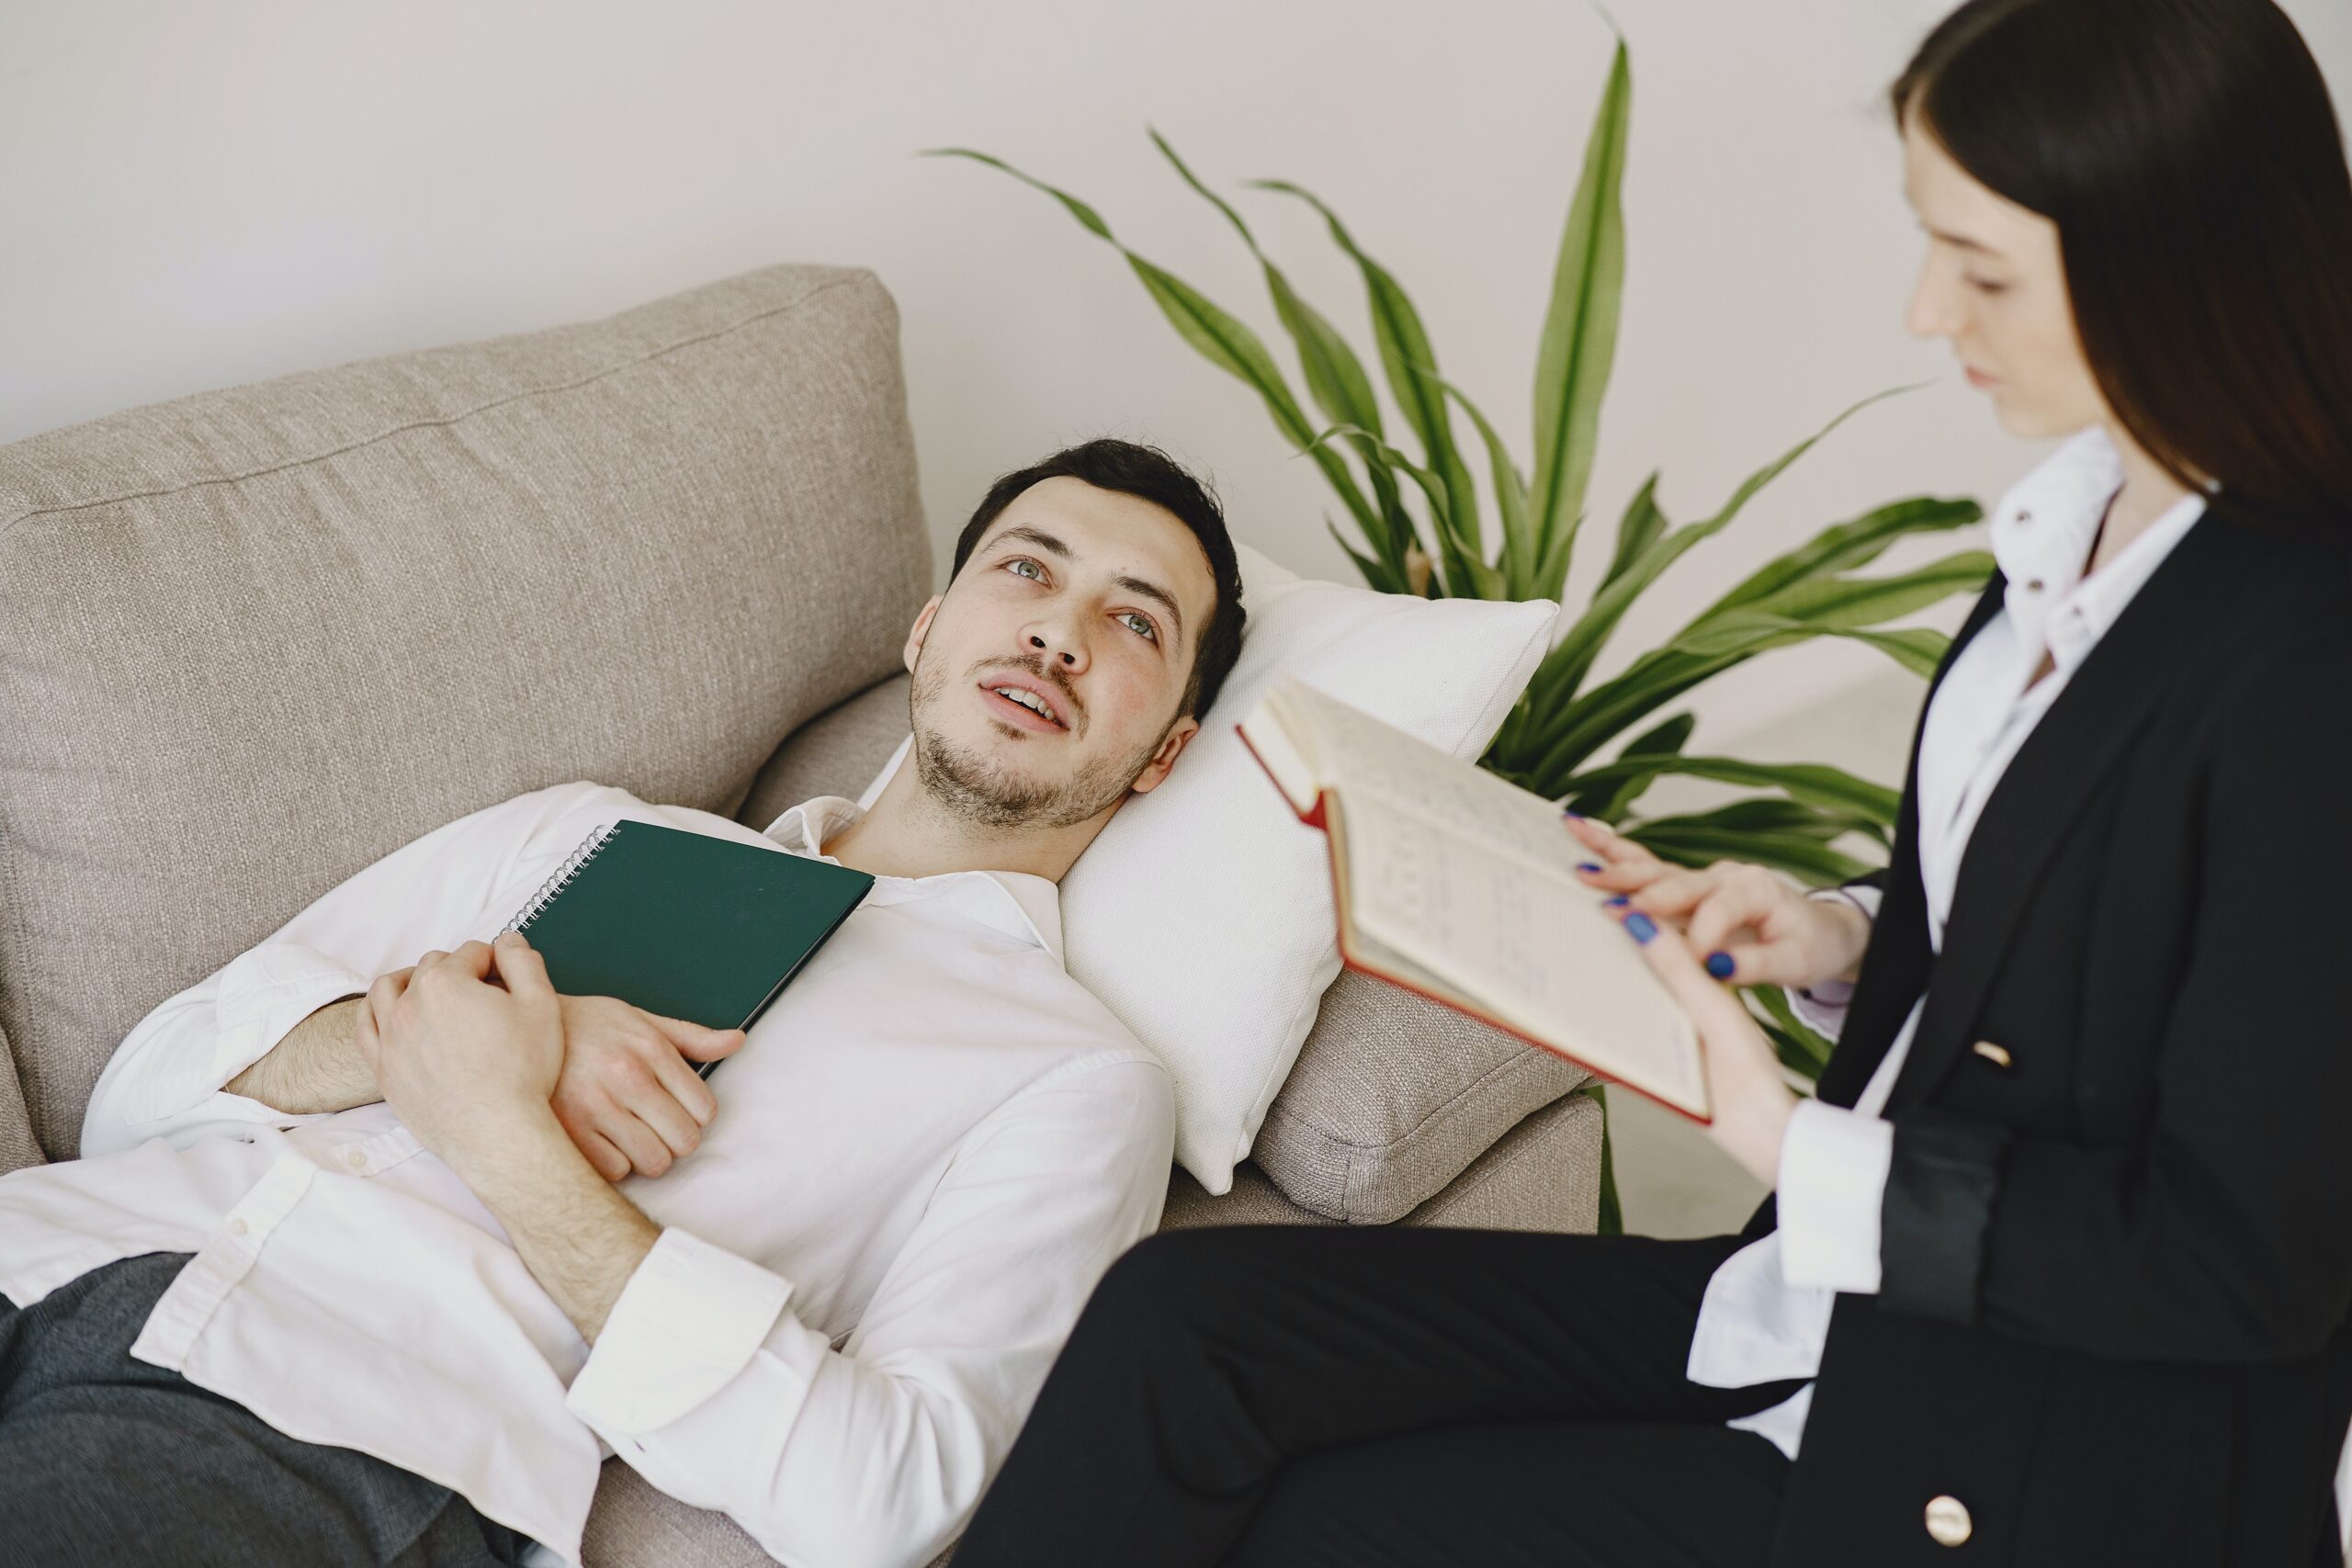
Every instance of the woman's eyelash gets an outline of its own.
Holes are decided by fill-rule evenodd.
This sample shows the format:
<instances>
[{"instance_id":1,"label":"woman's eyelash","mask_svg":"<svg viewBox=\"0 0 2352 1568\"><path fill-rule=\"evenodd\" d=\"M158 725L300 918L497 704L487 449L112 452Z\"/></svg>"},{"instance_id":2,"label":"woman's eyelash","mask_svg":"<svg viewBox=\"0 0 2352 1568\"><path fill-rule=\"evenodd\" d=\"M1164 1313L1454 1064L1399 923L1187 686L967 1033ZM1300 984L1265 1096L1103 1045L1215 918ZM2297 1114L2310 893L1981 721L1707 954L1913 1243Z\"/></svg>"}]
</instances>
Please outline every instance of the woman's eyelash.
<instances>
[{"instance_id":1,"label":"woman's eyelash","mask_svg":"<svg viewBox=\"0 0 2352 1568\"><path fill-rule=\"evenodd\" d=\"M2008 286L2004 283L1998 283L1971 277L1964 280L1982 293L1995 295L2005 292Z\"/></svg>"}]
</instances>

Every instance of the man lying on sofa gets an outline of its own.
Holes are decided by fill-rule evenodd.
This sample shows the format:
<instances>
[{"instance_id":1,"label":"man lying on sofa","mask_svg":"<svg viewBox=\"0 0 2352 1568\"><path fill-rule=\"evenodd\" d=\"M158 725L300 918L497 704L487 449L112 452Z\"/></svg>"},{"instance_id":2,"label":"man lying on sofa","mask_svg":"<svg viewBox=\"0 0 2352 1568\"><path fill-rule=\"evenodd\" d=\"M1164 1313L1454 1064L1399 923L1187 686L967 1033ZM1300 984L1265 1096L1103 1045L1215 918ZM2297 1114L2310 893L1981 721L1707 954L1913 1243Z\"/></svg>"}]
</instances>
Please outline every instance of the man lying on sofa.
<instances>
[{"instance_id":1,"label":"man lying on sofa","mask_svg":"<svg viewBox=\"0 0 2352 1568\"><path fill-rule=\"evenodd\" d=\"M10 1563L574 1562L605 1444L673 1496L732 1515L772 1553L798 1565L921 1563L958 1529L1007 1448L1091 1286L1124 1247L1156 1226L1172 1148L1166 1072L1061 966L1056 883L1126 797L1164 779L1236 659L1243 617L1235 555L1215 501L1154 450L1098 440L1000 479L959 538L951 583L911 628L913 752L868 812L828 796L786 812L768 838L877 874L866 900L743 1039L552 991L522 939L486 940L594 825L634 818L764 840L737 826L582 783L537 791L447 825L351 877L262 944L148 1016L112 1059L88 1109L82 1159L0 1179L0 1538ZM737 1054L706 1088L689 1062Z\"/></svg>"}]
</instances>

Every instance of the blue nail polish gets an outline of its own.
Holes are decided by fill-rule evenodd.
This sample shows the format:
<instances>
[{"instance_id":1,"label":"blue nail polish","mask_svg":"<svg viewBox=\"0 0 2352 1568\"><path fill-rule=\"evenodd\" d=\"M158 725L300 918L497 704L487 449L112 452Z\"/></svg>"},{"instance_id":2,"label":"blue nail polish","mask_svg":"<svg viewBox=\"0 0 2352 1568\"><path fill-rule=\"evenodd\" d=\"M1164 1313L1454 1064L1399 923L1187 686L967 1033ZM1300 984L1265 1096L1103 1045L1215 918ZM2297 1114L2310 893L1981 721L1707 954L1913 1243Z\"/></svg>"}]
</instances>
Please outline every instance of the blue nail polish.
<instances>
[{"instance_id":1,"label":"blue nail polish","mask_svg":"<svg viewBox=\"0 0 2352 1568\"><path fill-rule=\"evenodd\" d=\"M1583 814L1564 807L1563 811L1563 816L1567 818L1575 820L1585 820Z\"/></svg>"},{"instance_id":2,"label":"blue nail polish","mask_svg":"<svg viewBox=\"0 0 2352 1568\"><path fill-rule=\"evenodd\" d=\"M1624 929L1640 943L1646 944L1656 937L1657 930L1653 920L1645 914L1635 912L1625 917L1623 921Z\"/></svg>"},{"instance_id":3,"label":"blue nail polish","mask_svg":"<svg viewBox=\"0 0 2352 1568\"><path fill-rule=\"evenodd\" d=\"M1587 874L1599 874L1603 868L1596 863L1578 863L1577 869L1580 872Z\"/></svg>"},{"instance_id":4,"label":"blue nail polish","mask_svg":"<svg viewBox=\"0 0 2352 1568\"><path fill-rule=\"evenodd\" d=\"M1604 908L1623 908L1631 904L1629 896L1619 895L1605 901Z\"/></svg>"},{"instance_id":5,"label":"blue nail polish","mask_svg":"<svg viewBox=\"0 0 2352 1568\"><path fill-rule=\"evenodd\" d=\"M1719 980L1727 980L1733 976L1736 965L1732 957L1726 953L1719 951L1709 954L1705 962L1705 967L1710 976Z\"/></svg>"}]
</instances>

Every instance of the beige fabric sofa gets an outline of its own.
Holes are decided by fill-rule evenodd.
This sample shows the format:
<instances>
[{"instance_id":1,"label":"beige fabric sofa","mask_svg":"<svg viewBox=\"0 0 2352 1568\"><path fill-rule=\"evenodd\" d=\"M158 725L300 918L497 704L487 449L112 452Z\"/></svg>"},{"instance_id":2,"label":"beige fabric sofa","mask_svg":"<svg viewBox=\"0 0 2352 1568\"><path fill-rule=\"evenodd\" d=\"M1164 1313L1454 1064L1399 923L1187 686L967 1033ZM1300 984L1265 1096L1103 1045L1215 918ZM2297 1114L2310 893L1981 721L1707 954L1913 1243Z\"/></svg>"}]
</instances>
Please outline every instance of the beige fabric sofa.
<instances>
[{"instance_id":1,"label":"beige fabric sofa","mask_svg":"<svg viewBox=\"0 0 2352 1568\"><path fill-rule=\"evenodd\" d=\"M343 877L434 826L519 792L582 777L763 824L797 798L858 791L905 732L902 633L933 581L901 379L894 305L863 270L783 265L728 280L596 322L344 367L143 408L0 446L0 1170L74 1155L83 1102L111 1048L153 1005L227 961ZM1565 1065L1405 994L1349 976L1339 983L1233 1193L1214 1200L1177 1172L1167 1224L1358 1221L1589 1230L1598 1196L1599 1112ZM598 1568L767 1561L728 1520L672 1503L613 1465L589 1533Z\"/></svg>"}]
</instances>

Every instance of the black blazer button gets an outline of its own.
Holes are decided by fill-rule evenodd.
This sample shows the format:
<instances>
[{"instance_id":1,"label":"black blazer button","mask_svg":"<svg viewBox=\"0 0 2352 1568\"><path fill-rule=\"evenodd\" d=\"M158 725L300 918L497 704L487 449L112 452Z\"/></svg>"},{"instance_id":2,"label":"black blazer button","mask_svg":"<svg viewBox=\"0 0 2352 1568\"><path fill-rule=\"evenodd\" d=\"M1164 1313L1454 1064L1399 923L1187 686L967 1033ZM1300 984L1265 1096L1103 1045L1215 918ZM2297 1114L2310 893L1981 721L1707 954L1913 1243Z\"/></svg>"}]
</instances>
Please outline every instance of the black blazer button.
<instances>
[{"instance_id":1,"label":"black blazer button","mask_svg":"<svg viewBox=\"0 0 2352 1568\"><path fill-rule=\"evenodd\" d=\"M2000 1068L2007 1069L2012 1066L2012 1055L2004 1047L1991 1041L1981 1040L1974 1043L1971 1048L1973 1054L1985 1059Z\"/></svg>"}]
</instances>

